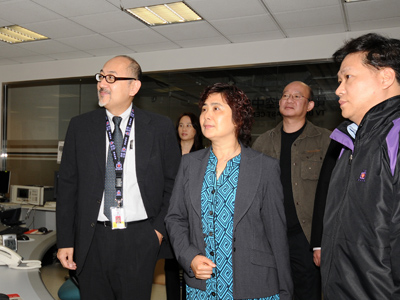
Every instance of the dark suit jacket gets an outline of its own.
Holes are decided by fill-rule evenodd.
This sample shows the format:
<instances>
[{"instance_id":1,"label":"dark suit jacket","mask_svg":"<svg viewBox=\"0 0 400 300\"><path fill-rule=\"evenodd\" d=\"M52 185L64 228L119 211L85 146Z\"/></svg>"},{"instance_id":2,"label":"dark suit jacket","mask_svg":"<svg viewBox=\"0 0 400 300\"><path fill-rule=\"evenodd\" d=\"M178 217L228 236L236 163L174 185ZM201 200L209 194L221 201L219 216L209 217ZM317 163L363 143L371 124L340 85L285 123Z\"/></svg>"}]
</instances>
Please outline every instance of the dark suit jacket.
<instances>
[{"instance_id":1,"label":"dark suit jacket","mask_svg":"<svg viewBox=\"0 0 400 300\"><path fill-rule=\"evenodd\" d=\"M74 117L71 121L66 136L60 170L57 203L57 243L59 248L74 247L74 257L80 273L93 237L105 184L106 150L105 118L106 114L105 109L99 109L94 111ZM167 236L164 224L164 218L167 211L176 173L178 169L181 157L177 143L175 130L173 124L168 118L145 111L135 107L135 137L136 169L138 183L148 217L153 227L165 237Z\"/></svg>"},{"instance_id":2,"label":"dark suit jacket","mask_svg":"<svg viewBox=\"0 0 400 300\"><path fill-rule=\"evenodd\" d=\"M343 146L339 143L333 140L331 140L324 159L321 169L317 186L314 204L313 217L312 224L311 239L310 244L311 248L321 247L322 238L323 230L323 219L325 211L326 201L331 175Z\"/></svg>"},{"instance_id":3,"label":"dark suit jacket","mask_svg":"<svg viewBox=\"0 0 400 300\"><path fill-rule=\"evenodd\" d=\"M233 260L233 293L235 299L261 298L280 293L280 300L289 300L292 296L292 285L288 245L286 233L286 222L283 204L283 194L280 179L280 171L278 161L249 148L242 147L242 156L240 166L234 213L233 244L232 256ZM202 228L201 205L201 192L206 168L209 159L210 149L204 149L183 156L176 180L166 220L166 224L174 251L177 259L185 271L185 280L188 285L202 290L206 290L206 281L195 278L190 266L194 257L199 254L205 255L205 244Z\"/></svg>"}]
</instances>

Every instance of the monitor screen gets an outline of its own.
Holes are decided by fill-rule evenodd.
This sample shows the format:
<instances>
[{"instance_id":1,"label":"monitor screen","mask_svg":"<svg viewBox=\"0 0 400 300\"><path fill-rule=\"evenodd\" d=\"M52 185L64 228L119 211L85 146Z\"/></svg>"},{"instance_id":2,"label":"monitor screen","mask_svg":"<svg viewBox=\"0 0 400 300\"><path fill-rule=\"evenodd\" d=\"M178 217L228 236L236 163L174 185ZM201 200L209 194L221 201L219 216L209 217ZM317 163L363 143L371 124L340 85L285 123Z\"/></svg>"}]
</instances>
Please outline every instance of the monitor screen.
<instances>
[{"instance_id":1,"label":"monitor screen","mask_svg":"<svg viewBox=\"0 0 400 300\"><path fill-rule=\"evenodd\" d=\"M9 192L10 180L10 171L0 171L0 195L4 195L3 196Z\"/></svg>"}]
</instances>

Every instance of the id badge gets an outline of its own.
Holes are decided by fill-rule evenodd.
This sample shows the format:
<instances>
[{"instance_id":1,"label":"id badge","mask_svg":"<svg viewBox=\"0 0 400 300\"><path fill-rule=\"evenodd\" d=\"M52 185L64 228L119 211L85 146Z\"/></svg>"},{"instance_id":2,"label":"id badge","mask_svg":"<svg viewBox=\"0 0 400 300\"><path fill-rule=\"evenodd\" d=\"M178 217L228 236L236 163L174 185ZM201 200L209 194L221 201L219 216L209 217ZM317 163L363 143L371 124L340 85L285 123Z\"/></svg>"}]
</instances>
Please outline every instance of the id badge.
<instances>
[{"instance_id":1,"label":"id badge","mask_svg":"<svg viewBox=\"0 0 400 300\"><path fill-rule=\"evenodd\" d=\"M126 227L125 217L124 208L122 207L111 207L112 227L113 231L115 229L125 229Z\"/></svg>"}]
</instances>

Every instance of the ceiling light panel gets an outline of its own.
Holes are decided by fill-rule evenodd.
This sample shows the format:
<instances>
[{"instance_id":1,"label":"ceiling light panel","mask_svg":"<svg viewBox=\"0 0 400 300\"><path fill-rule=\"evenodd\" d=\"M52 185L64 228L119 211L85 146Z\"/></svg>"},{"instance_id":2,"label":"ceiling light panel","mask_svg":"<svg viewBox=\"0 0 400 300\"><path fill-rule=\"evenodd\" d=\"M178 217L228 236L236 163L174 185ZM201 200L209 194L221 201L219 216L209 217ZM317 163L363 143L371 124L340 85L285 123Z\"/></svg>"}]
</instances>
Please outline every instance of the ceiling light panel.
<instances>
[{"instance_id":1,"label":"ceiling light panel","mask_svg":"<svg viewBox=\"0 0 400 300\"><path fill-rule=\"evenodd\" d=\"M18 43L34 41L40 40L49 39L49 38L43 35L39 34L20 26L16 25L13 25L9 26L5 26L0 28L0 41L1 41L13 44L14 43Z\"/></svg>"},{"instance_id":2,"label":"ceiling light panel","mask_svg":"<svg viewBox=\"0 0 400 300\"><path fill-rule=\"evenodd\" d=\"M159 25L163 25L176 23L180 23L194 21L198 21L202 19L201 17L183 2L176 2L172 3L150 6L134 8L126 9L127 13L128 12L143 22L151 26Z\"/></svg>"}]
</instances>

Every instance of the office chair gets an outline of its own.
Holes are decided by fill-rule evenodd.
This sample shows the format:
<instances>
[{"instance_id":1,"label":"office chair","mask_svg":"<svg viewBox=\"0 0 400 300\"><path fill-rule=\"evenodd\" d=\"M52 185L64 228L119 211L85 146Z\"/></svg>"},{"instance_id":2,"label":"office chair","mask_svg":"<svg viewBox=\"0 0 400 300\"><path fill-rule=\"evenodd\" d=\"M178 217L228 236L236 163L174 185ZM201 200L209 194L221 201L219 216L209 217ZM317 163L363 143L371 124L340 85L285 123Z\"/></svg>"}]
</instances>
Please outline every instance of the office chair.
<instances>
[{"instance_id":1,"label":"office chair","mask_svg":"<svg viewBox=\"0 0 400 300\"><path fill-rule=\"evenodd\" d=\"M69 273L69 279L67 279L58 291L58 297L62 300L80 300L80 296L79 285L75 271L70 270Z\"/></svg>"}]
</instances>

